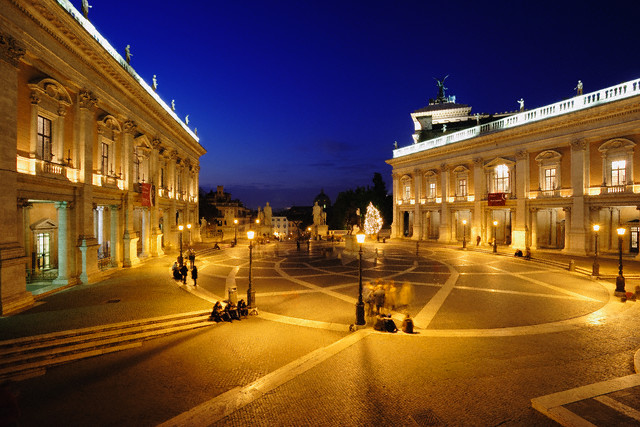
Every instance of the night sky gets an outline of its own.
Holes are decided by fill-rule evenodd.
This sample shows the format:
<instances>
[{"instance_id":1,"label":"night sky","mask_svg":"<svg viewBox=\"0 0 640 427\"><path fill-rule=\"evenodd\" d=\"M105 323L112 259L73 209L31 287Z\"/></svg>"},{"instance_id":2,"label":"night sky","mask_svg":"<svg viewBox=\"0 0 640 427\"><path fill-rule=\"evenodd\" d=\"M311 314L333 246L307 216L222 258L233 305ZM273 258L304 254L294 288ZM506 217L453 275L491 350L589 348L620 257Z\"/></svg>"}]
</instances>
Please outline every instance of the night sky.
<instances>
[{"instance_id":1,"label":"night sky","mask_svg":"<svg viewBox=\"0 0 640 427\"><path fill-rule=\"evenodd\" d=\"M585 93L640 77L640 40L637 22L640 12L640 1L481 2L477 1L253 1L168 1L92 0L89 19L123 57L126 44L131 44L132 66L150 85L154 74L158 75L158 93L168 105L175 98L177 114L184 119L186 114L208 153L201 158L200 185L208 189L221 185L252 209L269 201L272 206L310 205L322 188L334 201L339 191L370 184L374 172L382 173L391 191L391 168L383 162L391 157L394 140L402 146L412 143L413 125L409 113L428 104L438 94L434 79L449 75L445 85L458 102L473 106L472 113L513 111L519 107L516 101L522 97L528 110L573 96L578 78L583 81ZM79 11L81 0L71 0Z\"/></svg>"}]
</instances>

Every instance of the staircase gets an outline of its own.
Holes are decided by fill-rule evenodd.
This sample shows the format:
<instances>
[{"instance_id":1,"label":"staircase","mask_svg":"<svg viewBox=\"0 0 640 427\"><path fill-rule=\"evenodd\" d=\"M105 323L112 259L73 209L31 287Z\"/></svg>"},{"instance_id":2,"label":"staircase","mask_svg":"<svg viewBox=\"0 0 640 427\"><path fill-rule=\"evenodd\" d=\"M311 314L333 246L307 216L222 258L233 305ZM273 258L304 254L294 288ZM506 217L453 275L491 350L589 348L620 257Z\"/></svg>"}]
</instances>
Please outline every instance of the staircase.
<instances>
[{"instance_id":1,"label":"staircase","mask_svg":"<svg viewBox=\"0 0 640 427\"><path fill-rule=\"evenodd\" d=\"M179 314L79 329L21 338L4 341L0 341L0 382L9 379L17 381L44 374L47 368L73 361L141 346L143 341L179 332L215 325L215 322L207 321L210 311L199 311Z\"/></svg>"}]
</instances>

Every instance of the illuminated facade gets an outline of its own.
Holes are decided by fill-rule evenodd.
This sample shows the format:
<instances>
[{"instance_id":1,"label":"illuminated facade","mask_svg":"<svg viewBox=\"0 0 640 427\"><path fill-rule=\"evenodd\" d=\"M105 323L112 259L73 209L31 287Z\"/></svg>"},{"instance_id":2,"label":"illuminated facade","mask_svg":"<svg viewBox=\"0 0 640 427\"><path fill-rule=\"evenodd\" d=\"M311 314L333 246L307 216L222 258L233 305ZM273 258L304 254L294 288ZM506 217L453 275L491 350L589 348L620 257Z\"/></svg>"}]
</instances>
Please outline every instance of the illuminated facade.
<instances>
[{"instance_id":1,"label":"illuminated facade","mask_svg":"<svg viewBox=\"0 0 640 427\"><path fill-rule=\"evenodd\" d=\"M463 229L467 230L467 241L491 242L495 235L499 243L509 244L514 248L549 248L582 255L594 252L595 238L592 225L600 224L599 250L617 252L618 238L615 227L625 227L623 252L637 253L640 221L640 152L636 146L640 138L640 80L635 80L535 109L514 113L498 120L472 125L465 129L424 140L414 137L415 144L393 150L393 159L387 161L393 168L394 221L392 227L392 236L448 242L462 241ZM463 227L463 219L471 226Z\"/></svg>"},{"instance_id":2,"label":"illuminated facade","mask_svg":"<svg viewBox=\"0 0 640 427\"><path fill-rule=\"evenodd\" d=\"M178 243L178 224L198 224L198 183L199 157L205 153L197 137L74 7L66 0L0 0L0 137L0 181L2 185L0 217L0 314L10 313L34 303L26 283L47 279L60 286L97 281L106 269L131 266L146 257L157 256Z\"/></svg>"}]
</instances>

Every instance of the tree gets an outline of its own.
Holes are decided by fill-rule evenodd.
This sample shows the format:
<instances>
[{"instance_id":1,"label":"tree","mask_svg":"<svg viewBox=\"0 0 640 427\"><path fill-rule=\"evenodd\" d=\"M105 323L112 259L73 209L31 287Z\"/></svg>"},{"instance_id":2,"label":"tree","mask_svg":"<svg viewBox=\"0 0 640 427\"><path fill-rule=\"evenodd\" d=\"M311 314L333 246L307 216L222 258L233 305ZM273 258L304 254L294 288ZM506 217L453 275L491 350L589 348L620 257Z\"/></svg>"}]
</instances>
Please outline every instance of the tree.
<instances>
[{"instance_id":1,"label":"tree","mask_svg":"<svg viewBox=\"0 0 640 427\"><path fill-rule=\"evenodd\" d=\"M383 220L378 209L377 209L371 201L367 207L367 211L365 215L364 232L369 235L377 235L382 227L383 223Z\"/></svg>"},{"instance_id":2,"label":"tree","mask_svg":"<svg viewBox=\"0 0 640 427\"><path fill-rule=\"evenodd\" d=\"M359 208L363 214L370 201L379 210L382 216L384 224L389 227L392 220L392 197L387 194L386 186L381 174L376 172L373 177L373 187L358 187L355 189L350 189L339 193L332 207L332 214L328 223L332 229L351 229L351 225L358 224L359 220L356 213Z\"/></svg>"}]
</instances>

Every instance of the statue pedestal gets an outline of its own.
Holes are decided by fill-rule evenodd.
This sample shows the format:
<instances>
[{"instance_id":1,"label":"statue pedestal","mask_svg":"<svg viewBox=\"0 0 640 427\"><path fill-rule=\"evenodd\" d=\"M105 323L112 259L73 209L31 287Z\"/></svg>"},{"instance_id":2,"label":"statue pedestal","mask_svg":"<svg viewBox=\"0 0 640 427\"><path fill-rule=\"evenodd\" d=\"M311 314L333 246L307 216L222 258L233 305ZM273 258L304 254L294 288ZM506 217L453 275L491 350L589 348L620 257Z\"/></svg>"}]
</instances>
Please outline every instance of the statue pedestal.
<instances>
[{"instance_id":1,"label":"statue pedestal","mask_svg":"<svg viewBox=\"0 0 640 427\"><path fill-rule=\"evenodd\" d=\"M356 255L359 251L359 246L356 239L356 235L346 235L345 237L344 235L345 243L345 253L351 255Z\"/></svg>"},{"instance_id":2,"label":"statue pedestal","mask_svg":"<svg viewBox=\"0 0 640 427\"><path fill-rule=\"evenodd\" d=\"M328 233L328 226L326 225L319 225L317 226L316 227L316 235L326 238Z\"/></svg>"}]
</instances>

